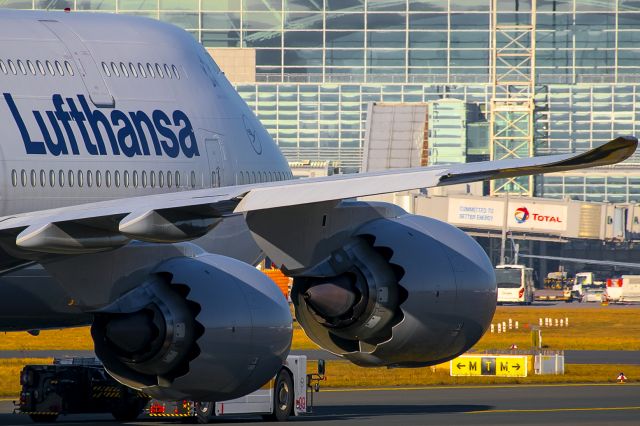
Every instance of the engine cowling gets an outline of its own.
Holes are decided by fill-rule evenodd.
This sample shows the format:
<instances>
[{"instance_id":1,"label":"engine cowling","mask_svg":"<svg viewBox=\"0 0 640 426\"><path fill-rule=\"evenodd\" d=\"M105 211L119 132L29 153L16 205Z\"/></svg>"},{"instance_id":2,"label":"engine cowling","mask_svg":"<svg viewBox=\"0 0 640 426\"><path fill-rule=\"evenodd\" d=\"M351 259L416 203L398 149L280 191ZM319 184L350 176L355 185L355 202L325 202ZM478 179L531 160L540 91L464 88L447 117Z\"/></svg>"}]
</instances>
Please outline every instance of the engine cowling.
<instances>
[{"instance_id":1,"label":"engine cowling","mask_svg":"<svg viewBox=\"0 0 640 426\"><path fill-rule=\"evenodd\" d=\"M353 233L350 242L308 273L295 277L292 293L297 319L309 337L320 346L359 365L369 366L419 367L441 363L466 351L477 342L488 328L496 308L496 283L492 265L482 248L464 232L448 224L431 218L406 214L396 218L382 218L365 223Z\"/></svg>"},{"instance_id":2,"label":"engine cowling","mask_svg":"<svg viewBox=\"0 0 640 426\"><path fill-rule=\"evenodd\" d=\"M195 258L179 257L162 262L145 280L143 284L120 298L113 304L96 314L92 329L96 353L109 373L123 383L158 399L216 401L234 398L256 390L276 374L289 352L292 335L292 320L287 301L274 283L258 270L242 262L223 256L205 254Z\"/></svg>"}]
</instances>

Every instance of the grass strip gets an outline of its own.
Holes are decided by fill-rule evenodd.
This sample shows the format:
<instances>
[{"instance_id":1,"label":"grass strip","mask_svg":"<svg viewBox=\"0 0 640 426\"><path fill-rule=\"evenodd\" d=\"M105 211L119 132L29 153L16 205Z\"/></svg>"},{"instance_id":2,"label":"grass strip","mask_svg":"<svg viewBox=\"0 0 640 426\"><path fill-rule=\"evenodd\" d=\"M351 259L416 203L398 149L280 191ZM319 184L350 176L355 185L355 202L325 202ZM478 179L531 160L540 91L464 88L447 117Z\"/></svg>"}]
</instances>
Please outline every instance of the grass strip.
<instances>
[{"instance_id":1,"label":"grass strip","mask_svg":"<svg viewBox=\"0 0 640 426\"><path fill-rule=\"evenodd\" d=\"M346 361L338 360L326 362L326 380L321 383L321 387L334 388L402 387L437 386L472 385L540 384L593 383L615 383L619 373L623 371L628 379L628 383L640 382L640 365L627 365L623 366L598 364L566 364L564 375L532 375L522 378L515 378L484 376L464 377L450 377L448 363L439 366L413 369L362 368L354 365ZM318 369L315 361L308 361L308 373L312 373Z\"/></svg>"}]
</instances>

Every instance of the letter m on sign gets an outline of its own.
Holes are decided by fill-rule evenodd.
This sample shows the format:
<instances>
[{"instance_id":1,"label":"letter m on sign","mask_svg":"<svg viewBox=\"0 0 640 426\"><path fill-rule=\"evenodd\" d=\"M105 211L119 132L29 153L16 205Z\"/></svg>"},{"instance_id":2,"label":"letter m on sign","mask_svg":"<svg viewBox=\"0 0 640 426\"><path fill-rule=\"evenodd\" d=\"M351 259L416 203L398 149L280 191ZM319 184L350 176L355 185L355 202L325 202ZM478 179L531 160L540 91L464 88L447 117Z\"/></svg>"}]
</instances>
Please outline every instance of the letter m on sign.
<instances>
[{"instance_id":1,"label":"letter m on sign","mask_svg":"<svg viewBox=\"0 0 640 426\"><path fill-rule=\"evenodd\" d=\"M469 361L469 370L472 371L477 371L477 362L475 361Z\"/></svg>"},{"instance_id":2,"label":"letter m on sign","mask_svg":"<svg viewBox=\"0 0 640 426\"><path fill-rule=\"evenodd\" d=\"M500 362L500 371L507 371L509 370L508 366L508 362Z\"/></svg>"}]
</instances>

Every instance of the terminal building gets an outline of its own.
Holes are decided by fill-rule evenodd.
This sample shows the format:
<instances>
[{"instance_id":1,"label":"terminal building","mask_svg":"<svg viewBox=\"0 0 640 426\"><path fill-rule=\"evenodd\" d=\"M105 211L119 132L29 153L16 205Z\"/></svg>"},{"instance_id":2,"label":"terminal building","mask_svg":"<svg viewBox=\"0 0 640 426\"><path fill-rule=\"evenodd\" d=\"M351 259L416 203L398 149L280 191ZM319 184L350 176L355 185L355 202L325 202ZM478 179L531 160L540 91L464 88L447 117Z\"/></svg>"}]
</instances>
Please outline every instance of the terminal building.
<instances>
[{"instance_id":1,"label":"terminal building","mask_svg":"<svg viewBox=\"0 0 640 426\"><path fill-rule=\"evenodd\" d=\"M490 160L584 151L623 134L640 134L640 0L0 0L2 8L111 12L143 16L169 22L184 28L207 48L301 175L352 172L404 165L425 165ZM640 203L640 152L622 164L611 167L527 178L508 179L467 189L462 197L503 195L544 197L549 203L568 206L567 221L574 213L574 208L600 210L597 239L580 235L584 222L563 231L521 232L521 237L535 234L539 240L558 238L571 244L549 243L548 252L570 251L581 246L590 251L604 247L614 253L623 244L633 245L637 213L625 213L626 238L609 237L604 229L616 220L615 206L631 211ZM422 198L413 205L447 203L446 215L451 214L451 201L438 201L438 194L412 194ZM496 232L492 229L468 224L470 233ZM398 143L412 154L401 158L394 157ZM381 128L386 130L382 147L375 140ZM488 247L496 242L487 238L483 245ZM635 256L634 250L623 256Z\"/></svg>"}]
</instances>

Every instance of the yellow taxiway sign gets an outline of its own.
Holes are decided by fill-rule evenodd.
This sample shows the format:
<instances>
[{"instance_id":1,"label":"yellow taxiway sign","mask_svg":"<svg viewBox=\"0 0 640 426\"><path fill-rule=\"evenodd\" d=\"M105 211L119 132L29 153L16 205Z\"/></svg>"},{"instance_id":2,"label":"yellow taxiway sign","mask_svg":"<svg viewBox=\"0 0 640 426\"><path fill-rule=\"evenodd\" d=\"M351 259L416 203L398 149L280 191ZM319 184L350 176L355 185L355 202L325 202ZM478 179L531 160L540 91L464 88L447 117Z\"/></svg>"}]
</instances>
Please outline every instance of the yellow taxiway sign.
<instances>
[{"instance_id":1,"label":"yellow taxiway sign","mask_svg":"<svg viewBox=\"0 0 640 426\"><path fill-rule=\"evenodd\" d=\"M491 376L514 377L526 377L528 368L527 363L527 356L499 355L485 355L479 356L467 355L463 355L450 361L450 372L451 376Z\"/></svg>"}]
</instances>

